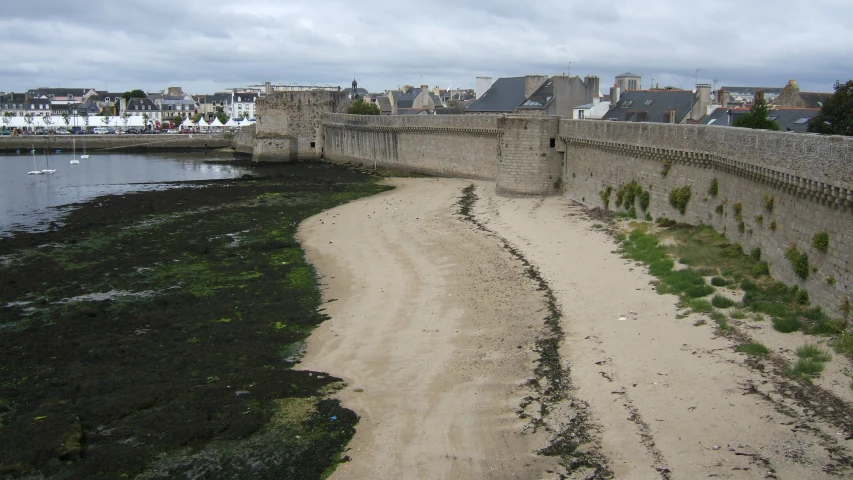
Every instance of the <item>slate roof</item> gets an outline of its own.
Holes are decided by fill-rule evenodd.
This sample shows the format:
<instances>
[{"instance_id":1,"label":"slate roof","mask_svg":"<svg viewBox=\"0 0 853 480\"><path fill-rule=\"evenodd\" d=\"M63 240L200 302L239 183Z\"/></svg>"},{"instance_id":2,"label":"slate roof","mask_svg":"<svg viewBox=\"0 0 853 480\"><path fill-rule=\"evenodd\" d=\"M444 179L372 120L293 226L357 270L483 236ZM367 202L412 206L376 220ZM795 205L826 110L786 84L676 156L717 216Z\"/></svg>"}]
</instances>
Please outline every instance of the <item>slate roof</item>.
<instances>
[{"instance_id":1,"label":"slate roof","mask_svg":"<svg viewBox=\"0 0 853 480\"><path fill-rule=\"evenodd\" d=\"M806 104L807 108L822 108L826 101L834 94L830 93L806 92L800 92L800 97Z\"/></svg>"},{"instance_id":2,"label":"slate roof","mask_svg":"<svg viewBox=\"0 0 853 480\"><path fill-rule=\"evenodd\" d=\"M641 75L638 75L631 72L625 72L621 74L616 76L615 78L632 77L641 77Z\"/></svg>"},{"instance_id":3,"label":"slate roof","mask_svg":"<svg viewBox=\"0 0 853 480\"><path fill-rule=\"evenodd\" d=\"M674 108L676 110L674 122L679 123L690 111L694 103L694 94L690 91L652 90L627 91L621 95L618 104L614 105L604 116L602 120L665 123L669 121L669 111Z\"/></svg>"},{"instance_id":4,"label":"slate roof","mask_svg":"<svg viewBox=\"0 0 853 480\"><path fill-rule=\"evenodd\" d=\"M485 93L480 98L476 100L467 108L466 112L493 112L497 113L501 112L510 113L514 112L517 107L525 101L525 77L498 78Z\"/></svg>"},{"instance_id":5,"label":"slate roof","mask_svg":"<svg viewBox=\"0 0 853 480\"><path fill-rule=\"evenodd\" d=\"M56 88L40 87L38 88L29 90L27 93L34 97L45 96L49 98L56 97L66 98L70 95L77 96L81 96L93 89L87 88L62 88L64 87Z\"/></svg>"},{"instance_id":6,"label":"slate roof","mask_svg":"<svg viewBox=\"0 0 853 480\"><path fill-rule=\"evenodd\" d=\"M381 112L385 112L389 113L393 110L390 101L390 99L386 96L380 96L376 98L376 102Z\"/></svg>"},{"instance_id":7,"label":"slate roof","mask_svg":"<svg viewBox=\"0 0 853 480\"><path fill-rule=\"evenodd\" d=\"M393 90L391 93L395 100L396 105L398 109L407 108L412 108L414 101L421 92L421 90L413 88L407 92L403 92L398 90ZM428 92L437 108L443 105L439 97L430 91Z\"/></svg>"},{"instance_id":8,"label":"slate roof","mask_svg":"<svg viewBox=\"0 0 853 480\"><path fill-rule=\"evenodd\" d=\"M96 91L96 93L88 98L103 102L105 98L109 98L111 102L115 102L124 95L123 93L115 92L99 91Z\"/></svg>"},{"instance_id":9,"label":"slate roof","mask_svg":"<svg viewBox=\"0 0 853 480\"><path fill-rule=\"evenodd\" d=\"M552 101L554 96L553 91L553 80L549 78L546 82L541 85L537 90L521 103L517 108L520 110L543 109L547 108L548 104Z\"/></svg>"},{"instance_id":10,"label":"slate roof","mask_svg":"<svg viewBox=\"0 0 853 480\"><path fill-rule=\"evenodd\" d=\"M130 112L144 111L149 112L159 111L161 109L153 102L147 98L132 98L127 104L125 111Z\"/></svg>"},{"instance_id":11,"label":"slate roof","mask_svg":"<svg viewBox=\"0 0 853 480\"><path fill-rule=\"evenodd\" d=\"M778 108L770 111L767 117L776 121L779 125L781 131L790 131L799 133L803 133L807 131L808 121L819 113L821 109L794 109ZM718 126L731 126L728 117L729 112L733 113L731 121L733 122L739 117L749 112L749 109L745 108L727 109L719 108L701 120L699 124Z\"/></svg>"},{"instance_id":12,"label":"slate roof","mask_svg":"<svg viewBox=\"0 0 853 480\"><path fill-rule=\"evenodd\" d=\"M429 114L427 110L420 109L406 108L398 108L398 112L397 115L405 115L409 116L414 115L424 115Z\"/></svg>"}]
</instances>

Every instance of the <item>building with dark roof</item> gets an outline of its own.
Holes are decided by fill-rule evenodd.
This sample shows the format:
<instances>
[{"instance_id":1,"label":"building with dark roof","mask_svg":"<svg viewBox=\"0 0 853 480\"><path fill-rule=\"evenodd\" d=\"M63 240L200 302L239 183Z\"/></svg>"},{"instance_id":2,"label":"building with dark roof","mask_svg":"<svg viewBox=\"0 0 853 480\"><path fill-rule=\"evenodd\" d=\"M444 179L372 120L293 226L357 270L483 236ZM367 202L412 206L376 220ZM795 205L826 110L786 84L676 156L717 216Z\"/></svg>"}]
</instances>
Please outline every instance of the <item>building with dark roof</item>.
<instances>
[{"instance_id":1,"label":"building with dark roof","mask_svg":"<svg viewBox=\"0 0 853 480\"><path fill-rule=\"evenodd\" d=\"M526 81L526 77L508 77L506 78L498 78L481 97L474 101L466 110L466 114L500 114L513 113L524 102L527 97L525 89Z\"/></svg>"},{"instance_id":2,"label":"building with dark roof","mask_svg":"<svg viewBox=\"0 0 853 480\"><path fill-rule=\"evenodd\" d=\"M774 120L780 127L780 131L803 133L807 131L809 121L820 113L820 109L811 109L807 108L803 109L791 108L774 108L768 112L768 119ZM718 126L732 126L736 119L749 112L749 108L737 107L739 108L719 108L701 120L699 124Z\"/></svg>"},{"instance_id":3,"label":"building with dark roof","mask_svg":"<svg viewBox=\"0 0 853 480\"><path fill-rule=\"evenodd\" d=\"M400 109L412 109L425 110L432 112L438 108L442 108L443 104L439 96L429 90L428 85L422 85L420 89L416 89L410 86L406 86L399 90L395 90L389 91L388 96L391 106L391 114L397 115Z\"/></svg>"},{"instance_id":4,"label":"building with dark roof","mask_svg":"<svg viewBox=\"0 0 853 480\"><path fill-rule=\"evenodd\" d=\"M710 95L711 85L699 84L696 93L684 90L645 90L622 92L612 90L611 97L615 99L610 109L602 119L612 121L651 122L656 123L688 123L697 121L706 115L708 108L711 104Z\"/></svg>"},{"instance_id":5,"label":"building with dark roof","mask_svg":"<svg viewBox=\"0 0 853 480\"><path fill-rule=\"evenodd\" d=\"M124 112L127 116L147 117L150 122L159 121L162 117L161 109L152 101L147 97L145 98L131 98L127 103Z\"/></svg>"},{"instance_id":6,"label":"building with dark roof","mask_svg":"<svg viewBox=\"0 0 853 480\"><path fill-rule=\"evenodd\" d=\"M567 118L574 118L574 110L577 106L592 103L594 98L599 95L599 76L586 76L583 80L578 76L572 77L561 75L546 79L544 83L524 100L516 109L516 113L561 116Z\"/></svg>"}]
</instances>

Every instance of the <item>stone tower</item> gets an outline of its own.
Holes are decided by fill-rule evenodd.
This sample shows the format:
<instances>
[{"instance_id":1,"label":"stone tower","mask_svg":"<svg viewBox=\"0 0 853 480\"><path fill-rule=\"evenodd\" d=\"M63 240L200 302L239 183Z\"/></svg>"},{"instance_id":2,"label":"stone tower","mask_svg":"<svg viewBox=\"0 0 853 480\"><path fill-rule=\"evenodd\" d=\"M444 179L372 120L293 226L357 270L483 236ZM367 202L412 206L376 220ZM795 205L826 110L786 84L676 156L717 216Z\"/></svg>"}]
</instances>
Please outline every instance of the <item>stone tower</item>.
<instances>
[{"instance_id":1,"label":"stone tower","mask_svg":"<svg viewBox=\"0 0 853 480\"><path fill-rule=\"evenodd\" d=\"M352 87L350 93L350 99L353 100L357 100L359 97L357 93L357 82L355 78L354 78L352 82Z\"/></svg>"}]
</instances>

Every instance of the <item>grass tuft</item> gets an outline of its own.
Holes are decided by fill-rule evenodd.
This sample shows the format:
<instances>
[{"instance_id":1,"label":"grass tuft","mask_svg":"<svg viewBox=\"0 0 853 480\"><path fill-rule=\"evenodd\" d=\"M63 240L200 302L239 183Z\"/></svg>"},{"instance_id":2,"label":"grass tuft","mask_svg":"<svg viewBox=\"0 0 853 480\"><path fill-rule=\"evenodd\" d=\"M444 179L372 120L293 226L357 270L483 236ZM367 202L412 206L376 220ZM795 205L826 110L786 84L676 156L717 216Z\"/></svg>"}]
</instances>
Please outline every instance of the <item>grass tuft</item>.
<instances>
[{"instance_id":1,"label":"grass tuft","mask_svg":"<svg viewBox=\"0 0 853 480\"><path fill-rule=\"evenodd\" d=\"M817 345L808 343L796 349L797 356L802 359L812 359L821 362L829 362L833 356L825 349Z\"/></svg>"},{"instance_id":2,"label":"grass tuft","mask_svg":"<svg viewBox=\"0 0 853 480\"><path fill-rule=\"evenodd\" d=\"M727 308L731 307L735 305L735 301L727 297L718 294L713 297L711 302L714 307L719 308Z\"/></svg>"},{"instance_id":3,"label":"grass tuft","mask_svg":"<svg viewBox=\"0 0 853 480\"><path fill-rule=\"evenodd\" d=\"M748 355L757 356L765 355L769 353L768 347L756 342L747 343L747 344L739 345L736 349L736 351L748 354Z\"/></svg>"}]
</instances>

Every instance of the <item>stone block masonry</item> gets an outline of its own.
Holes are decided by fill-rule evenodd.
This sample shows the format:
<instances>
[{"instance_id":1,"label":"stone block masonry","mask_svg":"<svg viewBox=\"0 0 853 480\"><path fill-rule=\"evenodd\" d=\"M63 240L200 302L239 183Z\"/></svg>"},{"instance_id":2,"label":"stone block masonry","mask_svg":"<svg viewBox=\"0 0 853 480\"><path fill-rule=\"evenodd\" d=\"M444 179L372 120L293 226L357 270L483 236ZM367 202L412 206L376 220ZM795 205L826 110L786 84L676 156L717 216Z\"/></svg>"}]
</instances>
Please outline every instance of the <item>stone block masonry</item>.
<instances>
[{"instance_id":1,"label":"stone block masonry","mask_svg":"<svg viewBox=\"0 0 853 480\"><path fill-rule=\"evenodd\" d=\"M839 137L749 130L727 127L572 120L549 116L360 116L339 114L346 107L337 92L281 92L268 97L260 107L258 130L253 141L255 160L285 161L322 158L334 162L355 162L368 166L381 166L436 175L493 180L500 195L548 195L560 193L593 206L603 206L598 192L636 180L650 195L649 213L654 217L668 217L684 223L711 225L748 251L760 247L774 277L788 284L795 284L809 292L812 302L831 314L841 316L853 286L853 139ZM806 279L798 277L784 253L793 246L808 255L811 271ZM688 185L693 193L683 215L669 203L669 192ZM811 245L815 234L827 233L830 245L825 253ZM719 186L716 196L707 192L714 178Z\"/></svg>"},{"instance_id":2,"label":"stone block masonry","mask_svg":"<svg viewBox=\"0 0 853 480\"><path fill-rule=\"evenodd\" d=\"M288 91L274 92L256 103L256 129L253 145L253 161L278 162L300 160L318 160L323 158L323 139L322 116L326 113L344 112L350 104L349 99L339 91L325 90L313 90L309 91Z\"/></svg>"},{"instance_id":3,"label":"stone block masonry","mask_svg":"<svg viewBox=\"0 0 853 480\"><path fill-rule=\"evenodd\" d=\"M653 217L666 217L685 223L710 225L747 251L760 248L773 276L788 284L795 284L809 292L812 302L835 316L843 316L842 305L849 299L853 285L853 184L853 142L847 138L688 125L596 122L563 120L560 127L560 136L567 146L563 177L567 196L591 205L604 206L599 194L609 185L615 190L634 179L651 194L650 213ZM792 245L807 254L812 268L807 279L799 278L784 254ZM669 203L669 191L684 186L692 186L692 197L683 215ZM829 247L825 254L812 246L812 240L819 231L829 234ZM716 196L707 192L715 178L719 187ZM734 210L739 203L740 214Z\"/></svg>"},{"instance_id":4,"label":"stone block masonry","mask_svg":"<svg viewBox=\"0 0 853 480\"><path fill-rule=\"evenodd\" d=\"M499 145L498 117L482 116L455 116L448 118L441 116L371 116L326 114L323 119L325 134L325 159L334 162L356 162L369 167L380 166L444 176L495 180L497 176Z\"/></svg>"}]
</instances>

